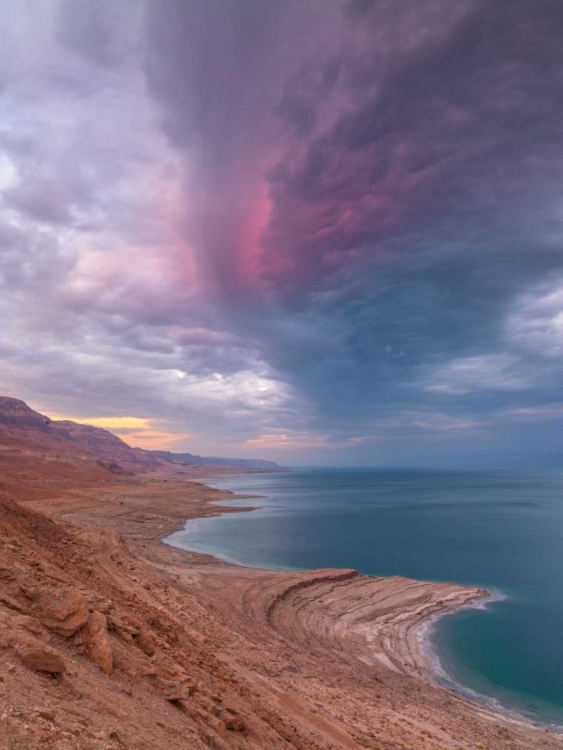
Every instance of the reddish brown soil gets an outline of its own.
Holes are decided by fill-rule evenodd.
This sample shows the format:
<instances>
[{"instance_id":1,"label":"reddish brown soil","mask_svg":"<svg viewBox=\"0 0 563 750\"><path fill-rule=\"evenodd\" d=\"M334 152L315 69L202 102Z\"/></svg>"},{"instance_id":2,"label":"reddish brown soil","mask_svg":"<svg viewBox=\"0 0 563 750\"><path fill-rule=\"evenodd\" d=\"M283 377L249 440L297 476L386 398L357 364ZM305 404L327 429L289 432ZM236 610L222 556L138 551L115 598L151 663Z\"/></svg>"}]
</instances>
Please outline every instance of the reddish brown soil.
<instances>
[{"instance_id":1,"label":"reddish brown soil","mask_svg":"<svg viewBox=\"0 0 563 750\"><path fill-rule=\"evenodd\" d=\"M228 566L208 557L174 549L158 541L190 518L219 511L208 503L222 494L180 476L118 475L92 460L13 446L0 452L0 748L66 748L80 750L199 748L279 749L352 748L471 750L517 750L563 748L559 735L502 718L428 682L429 674L419 651L416 625L431 614L480 594L474 590L442 584L421 584L403 579L371 579L346 570L298 574L272 573Z\"/></svg>"}]
</instances>

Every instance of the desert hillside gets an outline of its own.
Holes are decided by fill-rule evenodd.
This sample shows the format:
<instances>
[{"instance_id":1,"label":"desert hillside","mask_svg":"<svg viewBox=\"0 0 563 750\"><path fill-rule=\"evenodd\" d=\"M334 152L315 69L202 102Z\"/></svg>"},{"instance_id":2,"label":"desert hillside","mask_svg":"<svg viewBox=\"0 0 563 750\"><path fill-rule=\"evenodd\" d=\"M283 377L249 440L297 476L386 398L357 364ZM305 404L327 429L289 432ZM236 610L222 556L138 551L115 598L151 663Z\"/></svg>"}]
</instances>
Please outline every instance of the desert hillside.
<instances>
[{"instance_id":1,"label":"desert hillside","mask_svg":"<svg viewBox=\"0 0 563 750\"><path fill-rule=\"evenodd\" d=\"M419 639L419 625L439 613L484 595L482 591L450 584L419 583L401 578L370 578L345 569L289 574L240 568L162 544L161 539L184 524L185 519L235 510L208 504L228 496L177 474L177 465L169 472L134 471L133 459L119 470L103 453L114 437L53 423L17 402L4 400L0 436L0 748L8 750L161 750L168 747L188 750L328 750L362 748L377 750L522 750L563 748L561 736L496 714L435 685Z\"/></svg>"},{"instance_id":2,"label":"desert hillside","mask_svg":"<svg viewBox=\"0 0 563 750\"><path fill-rule=\"evenodd\" d=\"M259 459L245 459L196 456L189 453L175 453L168 451L154 451L131 447L117 436L107 430L98 427L66 420L56 421L31 409L25 402L15 398L0 396L0 450L16 452L21 451L34 451L42 455L64 455L70 460L96 458L107 469L115 473L142 472L169 470L174 467L180 472L180 466L189 471L205 466L253 470L280 470L277 464Z\"/></svg>"}]
</instances>

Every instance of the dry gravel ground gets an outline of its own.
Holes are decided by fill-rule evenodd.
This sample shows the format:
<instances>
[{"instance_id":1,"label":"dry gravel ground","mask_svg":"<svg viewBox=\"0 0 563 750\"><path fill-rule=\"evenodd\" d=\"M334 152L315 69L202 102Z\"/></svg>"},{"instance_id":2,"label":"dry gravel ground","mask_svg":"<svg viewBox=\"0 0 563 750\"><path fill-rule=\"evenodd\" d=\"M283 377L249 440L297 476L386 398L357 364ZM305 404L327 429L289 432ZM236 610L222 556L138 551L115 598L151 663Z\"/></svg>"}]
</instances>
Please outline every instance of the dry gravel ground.
<instances>
[{"instance_id":1,"label":"dry gravel ground","mask_svg":"<svg viewBox=\"0 0 563 750\"><path fill-rule=\"evenodd\" d=\"M48 748L86 750L214 748L262 749L379 748L386 750L518 750L563 748L562 736L504 718L430 683L429 667L420 648L417 628L430 615L483 594L477 590L446 584L422 584L402 578L369 578L350 571L319 571L296 574L274 573L230 566L208 557L171 548L158 541L190 518L220 512L208 502L225 496L183 475L116 476L92 462L37 451L0 451L0 748Z\"/></svg>"}]
</instances>

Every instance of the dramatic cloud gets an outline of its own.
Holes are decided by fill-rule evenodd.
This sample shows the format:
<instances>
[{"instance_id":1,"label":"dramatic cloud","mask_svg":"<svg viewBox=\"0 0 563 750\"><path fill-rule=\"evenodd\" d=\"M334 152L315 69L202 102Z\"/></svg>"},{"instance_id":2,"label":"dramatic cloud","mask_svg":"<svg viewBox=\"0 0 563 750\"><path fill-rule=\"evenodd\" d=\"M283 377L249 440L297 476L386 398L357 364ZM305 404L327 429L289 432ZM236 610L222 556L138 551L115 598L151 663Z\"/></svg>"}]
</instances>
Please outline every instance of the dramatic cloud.
<instances>
[{"instance_id":1,"label":"dramatic cloud","mask_svg":"<svg viewBox=\"0 0 563 750\"><path fill-rule=\"evenodd\" d=\"M558 0L272 0L34 0L26 5L0 0L6 33L0 56L0 98L4 114L0 130L0 391L27 398L35 408L107 425L137 444L214 453L255 454L291 462L360 463L498 461L556 457L563 434L563 144L563 7Z\"/></svg>"}]
</instances>

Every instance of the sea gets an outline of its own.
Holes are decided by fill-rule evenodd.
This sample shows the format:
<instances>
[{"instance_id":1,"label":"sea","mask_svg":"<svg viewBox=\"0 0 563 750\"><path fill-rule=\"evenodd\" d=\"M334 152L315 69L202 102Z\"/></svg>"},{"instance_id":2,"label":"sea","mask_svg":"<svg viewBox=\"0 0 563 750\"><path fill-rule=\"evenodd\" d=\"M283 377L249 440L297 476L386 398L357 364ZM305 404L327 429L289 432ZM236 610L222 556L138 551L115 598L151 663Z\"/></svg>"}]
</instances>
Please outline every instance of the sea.
<instances>
[{"instance_id":1,"label":"sea","mask_svg":"<svg viewBox=\"0 0 563 750\"><path fill-rule=\"evenodd\" d=\"M171 544L249 566L273 569L298 570L331 567L354 568L369 575L402 575L421 580L454 582L487 588L494 596L485 608L468 608L439 619L429 633L431 649L438 659L441 678L450 687L535 722L563 728L563 470L463 470L347 469L305 468L286 473L250 474L208 480L208 485L256 498L227 501L233 506L255 506L254 511L188 521L186 528L167 539Z\"/></svg>"}]
</instances>

